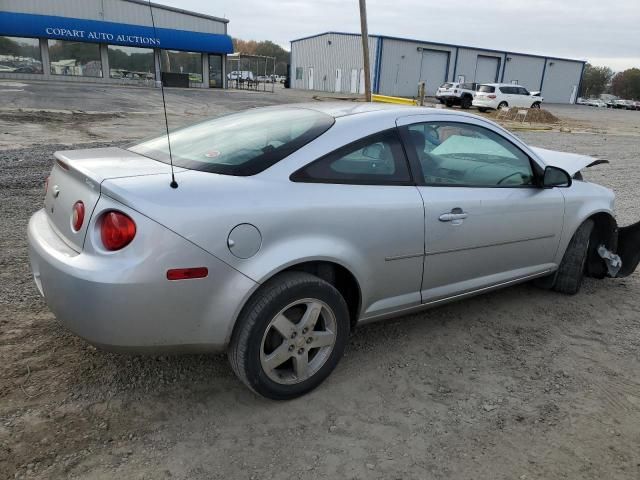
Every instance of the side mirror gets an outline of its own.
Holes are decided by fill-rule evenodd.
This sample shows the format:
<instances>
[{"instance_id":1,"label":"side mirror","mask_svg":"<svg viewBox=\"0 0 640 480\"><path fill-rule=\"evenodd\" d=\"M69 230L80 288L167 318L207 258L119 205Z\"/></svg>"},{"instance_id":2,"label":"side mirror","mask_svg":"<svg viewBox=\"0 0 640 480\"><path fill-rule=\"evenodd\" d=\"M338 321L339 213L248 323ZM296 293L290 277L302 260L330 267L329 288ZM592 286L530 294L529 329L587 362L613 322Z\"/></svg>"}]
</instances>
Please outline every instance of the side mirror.
<instances>
[{"instance_id":1,"label":"side mirror","mask_svg":"<svg viewBox=\"0 0 640 480\"><path fill-rule=\"evenodd\" d=\"M553 166L547 166L544 171L543 182L543 188L562 187L571 187L572 182L571 176L565 171L560 168Z\"/></svg>"}]
</instances>

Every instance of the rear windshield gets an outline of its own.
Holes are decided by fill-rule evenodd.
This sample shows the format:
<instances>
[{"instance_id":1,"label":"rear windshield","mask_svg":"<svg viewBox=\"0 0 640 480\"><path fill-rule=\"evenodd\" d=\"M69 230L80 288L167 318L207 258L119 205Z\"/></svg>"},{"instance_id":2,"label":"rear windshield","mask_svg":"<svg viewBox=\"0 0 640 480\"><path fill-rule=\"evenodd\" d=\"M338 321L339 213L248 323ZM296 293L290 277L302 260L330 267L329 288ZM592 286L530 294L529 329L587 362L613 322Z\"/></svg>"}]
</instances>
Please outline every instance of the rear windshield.
<instances>
[{"instance_id":1,"label":"rear windshield","mask_svg":"<svg viewBox=\"0 0 640 480\"><path fill-rule=\"evenodd\" d=\"M312 110L301 108L267 108L250 110L205 121L170 133L170 146L174 165L185 168L216 173L241 176L253 175L262 171L288 156L325 132L333 125L334 120L332 116ZM129 150L165 163L170 163L167 136L164 135L129 147Z\"/></svg>"},{"instance_id":2,"label":"rear windshield","mask_svg":"<svg viewBox=\"0 0 640 480\"><path fill-rule=\"evenodd\" d=\"M495 87L492 86L482 85L478 87L478 92L490 93L494 93L495 91Z\"/></svg>"}]
</instances>

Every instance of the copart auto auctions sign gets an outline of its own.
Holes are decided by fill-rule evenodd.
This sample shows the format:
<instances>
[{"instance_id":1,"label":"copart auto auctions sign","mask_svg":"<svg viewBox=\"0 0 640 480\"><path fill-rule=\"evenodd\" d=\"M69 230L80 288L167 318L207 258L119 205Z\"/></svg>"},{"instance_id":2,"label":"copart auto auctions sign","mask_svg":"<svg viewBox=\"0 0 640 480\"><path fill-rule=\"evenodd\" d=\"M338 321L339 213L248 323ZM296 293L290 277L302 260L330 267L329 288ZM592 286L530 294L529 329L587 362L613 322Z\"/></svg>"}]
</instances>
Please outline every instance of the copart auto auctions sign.
<instances>
[{"instance_id":1,"label":"copart auto auctions sign","mask_svg":"<svg viewBox=\"0 0 640 480\"><path fill-rule=\"evenodd\" d=\"M114 34L106 32L90 31L51 27L47 27L45 30L46 34L50 36L60 37L81 40L105 41L131 44L132 43L149 46L160 46L160 39L156 38L136 35L122 34Z\"/></svg>"}]
</instances>

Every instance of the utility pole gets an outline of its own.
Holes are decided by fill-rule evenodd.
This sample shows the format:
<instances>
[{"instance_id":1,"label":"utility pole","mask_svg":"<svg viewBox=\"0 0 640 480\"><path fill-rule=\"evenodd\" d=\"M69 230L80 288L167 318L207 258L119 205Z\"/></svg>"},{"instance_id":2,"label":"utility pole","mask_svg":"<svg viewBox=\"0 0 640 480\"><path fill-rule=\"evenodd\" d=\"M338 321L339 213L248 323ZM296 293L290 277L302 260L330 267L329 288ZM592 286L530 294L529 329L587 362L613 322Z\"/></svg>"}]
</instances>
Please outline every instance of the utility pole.
<instances>
[{"instance_id":1,"label":"utility pole","mask_svg":"<svg viewBox=\"0 0 640 480\"><path fill-rule=\"evenodd\" d=\"M366 9L366 0L359 0L361 27L361 34L363 46L364 73L365 77L365 101L371 102L372 98L371 93L370 65L369 58L369 52L368 31Z\"/></svg>"}]
</instances>

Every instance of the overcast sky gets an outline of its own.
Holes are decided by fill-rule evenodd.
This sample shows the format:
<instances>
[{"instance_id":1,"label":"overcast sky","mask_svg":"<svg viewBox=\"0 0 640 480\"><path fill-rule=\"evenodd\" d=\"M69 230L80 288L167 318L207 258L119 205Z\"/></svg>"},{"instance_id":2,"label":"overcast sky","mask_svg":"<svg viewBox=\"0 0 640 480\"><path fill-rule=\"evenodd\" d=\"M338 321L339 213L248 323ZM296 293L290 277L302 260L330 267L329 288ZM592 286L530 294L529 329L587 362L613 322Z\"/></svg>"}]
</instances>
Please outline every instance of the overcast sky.
<instances>
[{"instance_id":1,"label":"overcast sky","mask_svg":"<svg viewBox=\"0 0 640 480\"><path fill-rule=\"evenodd\" d=\"M640 0L492 0L484 1L452 0L368 0L367 4L370 33L396 36L496 49L588 60L595 65L607 65L616 70L640 66ZM289 49L289 40L327 31L359 32L358 0L154 0L159 3L230 19L229 34L247 40L271 40Z\"/></svg>"}]
</instances>

